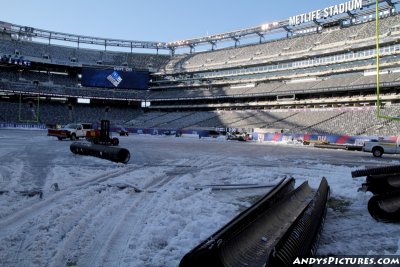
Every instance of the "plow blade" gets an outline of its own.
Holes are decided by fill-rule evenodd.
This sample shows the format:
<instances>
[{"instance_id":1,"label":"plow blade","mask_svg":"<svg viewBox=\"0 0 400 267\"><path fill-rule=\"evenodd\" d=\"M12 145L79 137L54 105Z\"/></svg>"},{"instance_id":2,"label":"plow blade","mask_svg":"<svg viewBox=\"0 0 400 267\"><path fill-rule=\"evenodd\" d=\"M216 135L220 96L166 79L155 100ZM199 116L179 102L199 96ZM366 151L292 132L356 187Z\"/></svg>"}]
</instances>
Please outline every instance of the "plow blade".
<instances>
[{"instance_id":1,"label":"plow blade","mask_svg":"<svg viewBox=\"0 0 400 267\"><path fill-rule=\"evenodd\" d=\"M371 198L368 203L368 210L372 217L379 221L388 222L400 222L400 191L396 191L388 194L380 195L376 195Z\"/></svg>"},{"instance_id":2,"label":"plow blade","mask_svg":"<svg viewBox=\"0 0 400 267\"><path fill-rule=\"evenodd\" d=\"M294 231L301 232L304 236L300 242L294 245L296 251L303 251L307 254L314 249L313 245L319 229L325 209L326 199L328 187L325 179L326 186L319 190L317 194L309 187L307 181L294 190L294 178L282 181L265 196L248 209L243 212L226 225L183 257L180 263L180 267L193 266L275 266L270 260L278 261L270 256L278 251L275 247L279 246L279 251L283 251L284 245L290 236ZM314 222L308 224L310 220Z\"/></svg>"},{"instance_id":3,"label":"plow blade","mask_svg":"<svg viewBox=\"0 0 400 267\"><path fill-rule=\"evenodd\" d=\"M373 168L357 170L351 172L353 178L366 176L370 175L374 175L389 174L400 173L400 165L391 165L393 166L389 166Z\"/></svg>"},{"instance_id":4,"label":"plow blade","mask_svg":"<svg viewBox=\"0 0 400 267\"><path fill-rule=\"evenodd\" d=\"M375 196L375 194L380 194L393 191L400 190L400 173L395 174L372 175L367 176L366 181L367 182L362 184L362 189L366 191L372 192Z\"/></svg>"},{"instance_id":5,"label":"plow blade","mask_svg":"<svg viewBox=\"0 0 400 267\"><path fill-rule=\"evenodd\" d=\"M361 190L365 191L369 191L374 194L368 202L368 210L371 216L378 221L385 222L400 222L400 165L396 165L392 166L388 166L375 168L371 169L359 170L352 172L352 176L355 177L367 176L366 182L362 184Z\"/></svg>"},{"instance_id":6,"label":"plow blade","mask_svg":"<svg viewBox=\"0 0 400 267\"><path fill-rule=\"evenodd\" d=\"M322 231L322 227L324 223L326 212L326 205L329 194L329 188L325 177L321 182L318 190L314 197L302 214L292 226L291 228L279 242L275 247L269 258L269 266L292 266L296 257L311 257L315 255L317 248L317 242Z\"/></svg>"}]
</instances>

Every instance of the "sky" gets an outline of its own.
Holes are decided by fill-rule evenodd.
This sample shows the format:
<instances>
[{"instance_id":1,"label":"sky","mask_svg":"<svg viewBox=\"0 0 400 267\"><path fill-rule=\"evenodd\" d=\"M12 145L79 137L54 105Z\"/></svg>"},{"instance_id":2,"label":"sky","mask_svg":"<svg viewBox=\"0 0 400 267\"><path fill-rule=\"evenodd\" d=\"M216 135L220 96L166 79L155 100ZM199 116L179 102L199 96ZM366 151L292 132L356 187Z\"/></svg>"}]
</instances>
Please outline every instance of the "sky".
<instances>
[{"instance_id":1,"label":"sky","mask_svg":"<svg viewBox=\"0 0 400 267\"><path fill-rule=\"evenodd\" d=\"M22 0L3 1L0 20L20 25L65 33L69 33L97 37L144 41L157 41L166 42L187 39L241 29L261 25L265 23L288 19L288 17L346 2L342 0L323 0L315 1L303 0L299 1L291 0L270 1L264 0L213 0L191 1L177 0L163 1L151 0L147 1L127 0Z\"/></svg>"}]
</instances>

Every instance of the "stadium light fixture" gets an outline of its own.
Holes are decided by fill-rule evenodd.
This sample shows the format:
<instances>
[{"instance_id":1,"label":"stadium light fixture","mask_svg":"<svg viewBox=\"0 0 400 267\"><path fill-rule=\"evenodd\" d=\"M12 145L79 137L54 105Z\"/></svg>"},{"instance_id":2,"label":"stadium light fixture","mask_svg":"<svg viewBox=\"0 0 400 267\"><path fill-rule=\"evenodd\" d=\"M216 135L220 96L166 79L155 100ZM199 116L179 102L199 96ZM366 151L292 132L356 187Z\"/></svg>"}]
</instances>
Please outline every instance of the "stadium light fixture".
<instances>
[{"instance_id":1,"label":"stadium light fixture","mask_svg":"<svg viewBox=\"0 0 400 267\"><path fill-rule=\"evenodd\" d=\"M269 28L269 24L264 24L262 25L261 26L261 30L264 31L268 30Z\"/></svg>"},{"instance_id":2,"label":"stadium light fixture","mask_svg":"<svg viewBox=\"0 0 400 267\"><path fill-rule=\"evenodd\" d=\"M77 101L77 103L88 104L90 104L91 100L87 98L78 98Z\"/></svg>"}]
</instances>

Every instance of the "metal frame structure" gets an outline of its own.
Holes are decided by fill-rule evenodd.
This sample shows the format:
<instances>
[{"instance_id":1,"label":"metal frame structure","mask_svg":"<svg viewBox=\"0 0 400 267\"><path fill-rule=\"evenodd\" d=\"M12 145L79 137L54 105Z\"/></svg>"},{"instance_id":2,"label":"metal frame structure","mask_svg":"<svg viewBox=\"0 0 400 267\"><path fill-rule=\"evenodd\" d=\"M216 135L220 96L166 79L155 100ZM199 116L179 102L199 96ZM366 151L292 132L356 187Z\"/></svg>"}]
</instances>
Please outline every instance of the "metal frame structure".
<instances>
[{"instance_id":1,"label":"metal frame structure","mask_svg":"<svg viewBox=\"0 0 400 267\"><path fill-rule=\"evenodd\" d=\"M46 39L50 45L52 40L62 41L76 43L78 48L80 44L96 45L103 46L106 51L108 47L119 47L130 48L131 52L135 49L154 49L158 51L161 49L170 51L171 55L174 55L176 50L180 48L189 48L191 53L194 52L196 46L206 44L210 44L212 50L216 50L218 42L224 42L233 41L235 47L239 46L241 38L259 37L259 43L265 42L265 35L282 32L286 32L289 37L295 32L317 27L322 27L327 24L337 21L352 19L355 15L362 16L374 14L375 9L370 7L376 4L376 0L363 0L363 9L355 14L349 12L334 16L326 19L314 20L295 26L291 26L288 19L239 30L195 38L169 42L163 42L141 41L103 38L64 33L51 31L13 24L6 22L0 22L0 33L7 33L19 40ZM400 0L377 0L380 5L379 10L385 10L394 6L400 2Z\"/></svg>"},{"instance_id":2,"label":"metal frame structure","mask_svg":"<svg viewBox=\"0 0 400 267\"><path fill-rule=\"evenodd\" d=\"M347 20L355 17L355 15L360 16L364 16L374 14L376 1L374 0L363 0L363 10L356 13L349 12L334 16L330 18L310 21L297 26L291 26L289 23L289 19L283 20L277 22L267 23L259 26L213 35L203 37L172 42L168 43L168 46L176 49L182 47L190 47L192 48L200 44L210 43L212 46L212 50L214 50L217 42L226 41L234 41L236 47L241 38L258 37L260 38L260 44L264 40L264 36L269 34L282 32L286 32L288 36L292 35L294 31L301 31L320 26L322 27L327 24L337 21ZM378 0L379 5L380 3L379 11L386 10L393 7L400 2L399 0Z\"/></svg>"},{"instance_id":3,"label":"metal frame structure","mask_svg":"<svg viewBox=\"0 0 400 267\"><path fill-rule=\"evenodd\" d=\"M37 105L35 110L35 114L36 118L35 120L26 120L22 119L21 115L22 109L23 94L20 93L19 100L18 118L19 122L35 122L35 123L39 122L40 104L40 94L36 95L37 100ZM29 95L29 98L35 97L33 95Z\"/></svg>"}]
</instances>

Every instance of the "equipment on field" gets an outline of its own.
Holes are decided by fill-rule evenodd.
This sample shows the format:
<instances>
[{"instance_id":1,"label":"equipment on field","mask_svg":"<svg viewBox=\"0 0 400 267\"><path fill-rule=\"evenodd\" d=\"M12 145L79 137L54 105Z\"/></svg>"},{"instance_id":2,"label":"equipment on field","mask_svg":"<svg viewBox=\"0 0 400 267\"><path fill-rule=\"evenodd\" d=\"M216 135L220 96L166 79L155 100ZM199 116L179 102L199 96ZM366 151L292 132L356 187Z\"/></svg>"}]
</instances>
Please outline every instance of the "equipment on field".
<instances>
[{"instance_id":1,"label":"equipment on field","mask_svg":"<svg viewBox=\"0 0 400 267\"><path fill-rule=\"evenodd\" d=\"M120 129L115 132L119 133L120 136L129 136L129 131L126 129L122 127Z\"/></svg>"},{"instance_id":2,"label":"equipment on field","mask_svg":"<svg viewBox=\"0 0 400 267\"><path fill-rule=\"evenodd\" d=\"M235 131L237 132L227 132L226 134L226 138L227 140L231 140L246 141L251 139L249 134L245 132L241 132Z\"/></svg>"},{"instance_id":3,"label":"equipment on field","mask_svg":"<svg viewBox=\"0 0 400 267\"><path fill-rule=\"evenodd\" d=\"M292 266L297 257L311 257L315 254L325 218L326 212L326 205L329 195L329 186L326 179L322 178L318 189L313 191L306 181L296 188L294 178L282 180L276 185L263 197L250 207L235 217L231 221L186 254L181 260L179 267L228 266Z\"/></svg>"},{"instance_id":4,"label":"equipment on field","mask_svg":"<svg viewBox=\"0 0 400 267\"><path fill-rule=\"evenodd\" d=\"M124 148L112 147L104 145L89 144L84 142L75 142L70 145L70 149L72 153L81 155L92 156L109 160L115 162L122 163L126 164L130 159L130 151Z\"/></svg>"},{"instance_id":5,"label":"equipment on field","mask_svg":"<svg viewBox=\"0 0 400 267\"><path fill-rule=\"evenodd\" d=\"M119 143L119 139L115 137L113 138L111 137L110 132L110 121L108 120L101 120L101 127L99 131L98 129L92 130L87 132L86 136L86 140L94 144L109 145L117 146Z\"/></svg>"},{"instance_id":6,"label":"equipment on field","mask_svg":"<svg viewBox=\"0 0 400 267\"><path fill-rule=\"evenodd\" d=\"M352 172L352 178L358 177L367 176L365 181L360 189L362 191L368 191L374 194L368 202L368 210L371 216L378 221L385 222L400 222L400 165L390 166L380 167L362 170L357 170Z\"/></svg>"}]
</instances>

